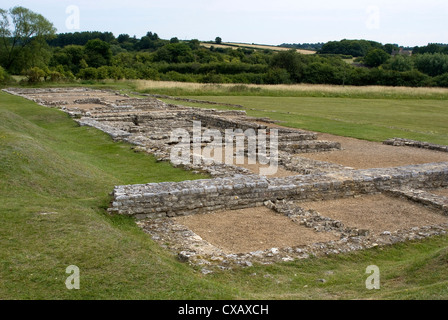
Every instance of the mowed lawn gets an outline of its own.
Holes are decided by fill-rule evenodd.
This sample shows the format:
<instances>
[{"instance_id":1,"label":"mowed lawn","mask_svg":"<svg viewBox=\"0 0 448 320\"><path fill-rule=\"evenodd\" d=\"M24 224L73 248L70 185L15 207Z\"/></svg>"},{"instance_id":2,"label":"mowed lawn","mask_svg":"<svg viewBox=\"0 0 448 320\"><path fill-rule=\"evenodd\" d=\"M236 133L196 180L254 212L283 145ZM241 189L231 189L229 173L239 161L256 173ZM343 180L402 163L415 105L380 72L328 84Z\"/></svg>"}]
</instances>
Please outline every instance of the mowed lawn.
<instances>
[{"instance_id":1,"label":"mowed lawn","mask_svg":"<svg viewBox=\"0 0 448 320\"><path fill-rule=\"evenodd\" d=\"M282 121L282 125L299 128L374 141L383 141L390 138L399 137L448 145L448 100L428 99L369 99L347 98L297 97L238 96L189 96L187 98L243 105L249 116L266 117ZM217 106L209 105L213 108Z\"/></svg>"},{"instance_id":2,"label":"mowed lawn","mask_svg":"<svg viewBox=\"0 0 448 320\"><path fill-rule=\"evenodd\" d=\"M110 216L105 212L110 200L109 194L115 185L206 178L173 168L168 163L159 163L151 156L133 151L130 145L114 142L105 134L92 128L80 127L63 112L40 106L32 102L0 92L0 299L273 299L448 299L448 236L438 237L432 239L354 253L266 266L261 265L204 275L199 268L179 262L174 255L154 242L138 228L131 218ZM381 290L366 290L366 267L377 264L381 271ZM80 290L68 290L64 284L67 278L66 267L76 265L80 270Z\"/></svg>"}]
</instances>

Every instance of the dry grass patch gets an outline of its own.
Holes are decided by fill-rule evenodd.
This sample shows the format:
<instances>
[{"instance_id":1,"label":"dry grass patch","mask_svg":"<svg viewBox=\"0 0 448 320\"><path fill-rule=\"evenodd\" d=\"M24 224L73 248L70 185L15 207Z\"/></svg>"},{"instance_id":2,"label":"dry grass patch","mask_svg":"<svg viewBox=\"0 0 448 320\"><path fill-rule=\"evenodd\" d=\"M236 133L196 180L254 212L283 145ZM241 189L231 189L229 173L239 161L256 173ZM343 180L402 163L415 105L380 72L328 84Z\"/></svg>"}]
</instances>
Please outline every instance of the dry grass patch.
<instances>
[{"instance_id":1,"label":"dry grass patch","mask_svg":"<svg viewBox=\"0 0 448 320\"><path fill-rule=\"evenodd\" d=\"M433 88L425 87L421 88L401 87L373 86L365 86L361 87L357 86L323 85L305 84L293 84L289 85L283 84L276 85L240 84L211 84L183 82L144 80L133 80L134 84L137 90L142 91L148 90L167 89L177 88L187 92L195 92L196 94L201 92L224 93L232 92L232 89L239 86L243 86L249 91L251 90L267 94L271 92L287 94L306 94L313 95L317 94L321 95L354 97L364 96L368 98L380 97L384 98L405 97L410 98L414 97L418 98L422 98L434 96L444 96L448 95L448 88Z\"/></svg>"}]
</instances>

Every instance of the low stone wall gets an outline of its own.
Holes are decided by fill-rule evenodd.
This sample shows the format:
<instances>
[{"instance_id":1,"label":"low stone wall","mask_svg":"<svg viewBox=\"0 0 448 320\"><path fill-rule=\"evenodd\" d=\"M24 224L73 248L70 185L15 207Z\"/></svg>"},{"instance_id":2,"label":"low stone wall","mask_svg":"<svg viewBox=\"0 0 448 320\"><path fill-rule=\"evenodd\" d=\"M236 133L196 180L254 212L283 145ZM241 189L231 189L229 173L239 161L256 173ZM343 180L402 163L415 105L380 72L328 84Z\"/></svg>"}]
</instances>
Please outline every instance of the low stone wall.
<instances>
[{"instance_id":1,"label":"low stone wall","mask_svg":"<svg viewBox=\"0 0 448 320\"><path fill-rule=\"evenodd\" d=\"M398 138L395 138L384 141L383 144L395 146L407 146L411 147L427 149L432 150L444 152L448 152L448 146L429 143L428 142L424 142L406 139Z\"/></svg>"},{"instance_id":2,"label":"low stone wall","mask_svg":"<svg viewBox=\"0 0 448 320\"><path fill-rule=\"evenodd\" d=\"M80 126L87 126L95 128L100 130L106 133L112 137L112 139L113 139L117 141L121 141L127 138L131 135L130 133L116 128L116 127L111 126L104 122L100 122L96 120L89 118L82 118L80 119L76 119L76 120Z\"/></svg>"},{"instance_id":3,"label":"low stone wall","mask_svg":"<svg viewBox=\"0 0 448 320\"><path fill-rule=\"evenodd\" d=\"M448 216L448 197L443 196L432 193L430 191L409 189L403 188L401 189L393 189L387 190L387 193L392 196L404 198L421 204L427 207L437 210L441 211L443 214Z\"/></svg>"},{"instance_id":4,"label":"low stone wall","mask_svg":"<svg viewBox=\"0 0 448 320\"><path fill-rule=\"evenodd\" d=\"M288 141L279 143L279 150L281 150L292 154L309 153L313 153L320 152L341 150L342 148L340 143L336 142L317 140L305 141Z\"/></svg>"},{"instance_id":5,"label":"low stone wall","mask_svg":"<svg viewBox=\"0 0 448 320\"><path fill-rule=\"evenodd\" d=\"M391 189L407 187L413 189L439 188L448 186L448 163L437 163L382 169L348 170L331 173L281 178L268 178L255 175L180 182L139 185L117 186L113 192L113 201L108 211L113 214L120 214L133 216L139 219L169 217L205 213L220 210L238 209L250 207L262 206L265 201L274 201L279 199L308 201L313 200L325 200L349 197L365 194L372 194Z\"/></svg>"},{"instance_id":6,"label":"low stone wall","mask_svg":"<svg viewBox=\"0 0 448 320\"><path fill-rule=\"evenodd\" d=\"M195 103L203 104L216 105L229 106L231 107L244 108L243 106L236 104L224 103L209 101L199 100L195 99L183 98L175 97L166 95L156 94L144 94L136 92L133 92L133 94L143 96L151 97L159 99L167 99L171 100L188 102Z\"/></svg>"},{"instance_id":7,"label":"low stone wall","mask_svg":"<svg viewBox=\"0 0 448 320\"><path fill-rule=\"evenodd\" d=\"M202 110L193 113L193 120L197 120L201 121L203 126L211 127L219 129L240 129L244 131L248 129L255 129L253 130L261 129L265 129L268 127L257 124L253 122L246 121L239 119L234 119L224 118L223 116L204 113Z\"/></svg>"}]
</instances>

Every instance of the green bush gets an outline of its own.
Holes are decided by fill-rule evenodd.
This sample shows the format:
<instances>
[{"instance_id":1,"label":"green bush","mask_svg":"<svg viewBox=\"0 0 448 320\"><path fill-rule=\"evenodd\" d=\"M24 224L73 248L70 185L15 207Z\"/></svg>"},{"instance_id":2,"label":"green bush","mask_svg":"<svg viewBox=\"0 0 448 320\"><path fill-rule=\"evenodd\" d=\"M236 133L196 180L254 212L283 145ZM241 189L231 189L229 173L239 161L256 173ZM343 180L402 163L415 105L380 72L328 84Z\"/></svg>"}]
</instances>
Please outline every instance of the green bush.
<instances>
[{"instance_id":1,"label":"green bush","mask_svg":"<svg viewBox=\"0 0 448 320\"><path fill-rule=\"evenodd\" d=\"M268 70L268 71L264 76L264 82L267 84L287 84L291 83L290 75L286 69L282 68L272 68Z\"/></svg>"},{"instance_id":2,"label":"green bush","mask_svg":"<svg viewBox=\"0 0 448 320\"><path fill-rule=\"evenodd\" d=\"M337 79L337 72L336 68L331 65L327 63L317 62L313 62L305 67L303 74L303 82L314 84L342 84L342 79Z\"/></svg>"},{"instance_id":3,"label":"green bush","mask_svg":"<svg viewBox=\"0 0 448 320\"><path fill-rule=\"evenodd\" d=\"M383 64L389 60L391 56L386 52L382 49L372 49L374 50L370 50L364 58L363 60L366 65L370 67L378 67Z\"/></svg>"},{"instance_id":4,"label":"green bush","mask_svg":"<svg viewBox=\"0 0 448 320\"><path fill-rule=\"evenodd\" d=\"M50 80L50 81L54 82L58 82L62 80L63 78L64 80L64 75L57 71L51 71L49 72Z\"/></svg>"},{"instance_id":5,"label":"green bush","mask_svg":"<svg viewBox=\"0 0 448 320\"><path fill-rule=\"evenodd\" d=\"M187 82L196 82L193 76L188 74L182 74L174 71L170 71L165 74L162 74L161 76L161 80L164 81L168 81Z\"/></svg>"},{"instance_id":6,"label":"green bush","mask_svg":"<svg viewBox=\"0 0 448 320\"><path fill-rule=\"evenodd\" d=\"M319 50L319 54L335 54L350 55L354 57L361 57L366 55L370 50L375 49L382 49L385 47L381 43L365 40L349 40L345 39L340 41L330 41L323 45L321 50Z\"/></svg>"},{"instance_id":7,"label":"green bush","mask_svg":"<svg viewBox=\"0 0 448 320\"><path fill-rule=\"evenodd\" d=\"M28 83L36 83L40 82L41 78L45 76L45 74L44 70L43 70L38 67L34 67L29 69L25 72L25 75L27 78Z\"/></svg>"},{"instance_id":8,"label":"green bush","mask_svg":"<svg viewBox=\"0 0 448 320\"><path fill-rule=\"evenodd\" d=\"M2 83L6 82L6 81L8 77L8 76L5 70L0 66L0 83Z\"/></svg>"},{"instance_id":9,"label":"green bush","mask_svg":"<svg viewBox=\"0 0 448 320\"><path fill-rule=\"evenodd\" d=\"M111 78L108 66L102 66L96 69L96 75L95 79L102 80Z\"/></svg>"},{"instance_id":10,"label":"green bush","mask_svg":"<svg viewBox=\"0 0 448 320\"><path fill-rule=\"evenodd\" d=\"M440 53L436 53L432 54L430 53L426 53L421 55L417 55L415 58L415 65L418 70L430 76L438 76L448 72L448 55Z\"/></svg>"},{"instance_id":11,"label":"green bush","mask_svg":"<svg viewBox=\"0 0 448 320\"><path fill-rule=\"evenodd\" d=\"M88 67L87 68L81 69L79 73L78 72L78 77L84 80L94 80L98 78L98 73L96 68Z\"/></svg>"},{"instance_id":12,"label":"green bush","mask_svg":"<svg viewBox=\"0 0 448 320\"><path fill-rule=\"evenodd\" d=\"M403 72L407 71L411 71L414 67L414 63L411 57L409 57L401 55L398 55L392 58L384 64L384 68L386 69Z\"/></svg>"},{"instance_id":13,"label":"green bush","mask_svg":"<svg viewBox=\"0 0 448 320\"><path fill-rule=\"evenodd\" d=\"M390 86L403 86L418 87L423 86L427 84L430 78L426 75L422 73L417 70L402 72L391 70L387 70L379 68L371 70L371 79L373 80L373 84L377 85Z\"/></svg>"},{"instance_id":14,"label":"green bush","mask_svg":"<svg viewBox=\"0 0 448 320\"><path fill-rule=\"evenodd\" d=\"M201 78L200 82L205 83L224 83L224 79L222 75L217 73L213 71L207 74L202 77Z\"/></svg>"},{"instance_id":15,"label":"green bush","mask_svg":"<svg viewBox=\"0 0 448 320\"><path fill-rule=\"evenodd\" d=\"M138 77L142 79L151 80L159 80L161 79L161 75L160 74L156 69L152 68L141 68L143 69L139 70L139 74Z\"/></svg>"},{"instance_id":16,"label":"green bush","mask_svg":"<svg viewBox=\"0 0 448 320\"><path fill-rule=\"evenodd\" d=\"M434 85L440 87L448 87L448 73L445 73L441 75L434 78Z\"/></svg>"}]
</instances>

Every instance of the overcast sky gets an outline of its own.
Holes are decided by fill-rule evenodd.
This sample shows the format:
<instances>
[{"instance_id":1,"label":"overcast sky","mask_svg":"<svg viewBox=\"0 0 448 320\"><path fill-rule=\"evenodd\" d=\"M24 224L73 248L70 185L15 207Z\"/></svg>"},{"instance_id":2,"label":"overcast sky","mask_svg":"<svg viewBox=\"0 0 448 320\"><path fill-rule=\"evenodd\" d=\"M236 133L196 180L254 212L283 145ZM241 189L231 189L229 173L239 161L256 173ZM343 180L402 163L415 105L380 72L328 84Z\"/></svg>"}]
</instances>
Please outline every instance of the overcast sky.
<instances>
[{"instance_id":1,"label":"overcast sky","mask_svg":"<svg viewBox=\"0 0 448 320\"><path fill-rule=\"evenodd\" d=\"M17 5L23 6L43 15L55 25L59 33L81 31L110 31L117 35L124 33L141 37L149 31L155 32L163 39L177 37L182 40L196 39L203 40L214 40L218 35L226 42L240 42L277 45L283 43L310 43L346 39L362 39L373 40L383 43L395 43L405 46L425 45L429 43L448 43L448 0L427 0L423 1L409 0L388 1L384 0L335 0L331 1L315 0L298 1L288 0L166 0L159 1L127 0L59 0L55 1L43 0L13 1L1 0L0 8L8 9Z\"/></svg>"}]
</instances>

